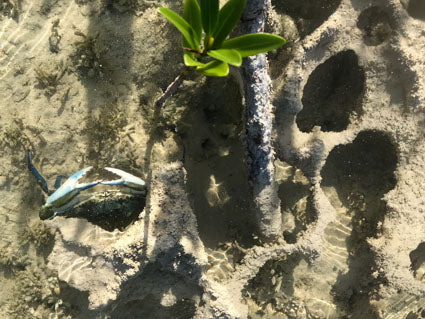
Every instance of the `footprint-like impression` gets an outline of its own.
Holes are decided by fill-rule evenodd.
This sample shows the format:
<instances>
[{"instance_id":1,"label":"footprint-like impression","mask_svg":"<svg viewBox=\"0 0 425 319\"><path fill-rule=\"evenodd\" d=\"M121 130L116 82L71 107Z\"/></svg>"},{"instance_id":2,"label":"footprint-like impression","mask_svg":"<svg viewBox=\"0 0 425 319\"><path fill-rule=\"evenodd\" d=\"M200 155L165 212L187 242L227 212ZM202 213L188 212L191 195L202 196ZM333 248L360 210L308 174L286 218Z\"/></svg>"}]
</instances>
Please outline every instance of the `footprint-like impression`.
<instances>
[{"instance_id":1,"label":"footprint-like impression","mask_svg":"<svg viewBox=\"0 0 425 319\"><path fill-rule=\"evenodd\" d=\"M297 115L296 122L300 130L304 132L311 132L314 126L320 126L322 131L326 132L329 131L339 132L345 130L349 123L349 119L353 112L361 116L361 108L365 84L365 76L363 68L358 63L358 58L356 54L353 50L345 50L331 57L315 69L310 76L304 88L302 100L303 108Z\"/></svg>"},{"instance_id":2,"label":"footprint-like impression","mask_svg":"<svg viewBox=\"0 0 425 319\"><path fill-rule=\"evenodd\" d=\"M359 133L355 140L350 144L337 146L331 151L321 172L322 178L321 186L335 210L337 215L333 225L329 225L325 232L324 249L328 252L329 260L335 259L335 265L345 261L347 268L342 267L338 270L339 274L331 292L338 308L347 313L360 315L360 311L372 311L372 307L369 306L370 298L379 285L383 283L383 278L373 275L376 270L375 256L367 242L367 238L378 236L387 210L383 196L396 185L396 178L394 172L397 165L397 151L390 137L384 132L372 130L367 130Z\"/></svg>"}]
</instances>

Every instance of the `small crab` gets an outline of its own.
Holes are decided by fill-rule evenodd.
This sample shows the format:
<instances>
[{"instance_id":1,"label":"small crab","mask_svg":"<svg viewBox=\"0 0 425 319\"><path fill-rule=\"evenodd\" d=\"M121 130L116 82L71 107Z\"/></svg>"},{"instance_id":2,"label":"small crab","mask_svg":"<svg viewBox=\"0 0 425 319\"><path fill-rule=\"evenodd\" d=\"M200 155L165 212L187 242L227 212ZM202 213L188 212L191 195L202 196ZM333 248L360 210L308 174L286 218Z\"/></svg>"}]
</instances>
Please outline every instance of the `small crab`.
<instances>
[{"instance_id":1,"label":"small crab","mask_svg":"<svg viewBox=\"0 0 425 319\"><path fill-rule=\"evenodd\" d=\"M32 164L30 158L30 154L27 149L27 162L30 172L34 175L44 192L49 195L44 205L41 207L39 215L41 220L50 219L71 209L80 203L90 201L91 198L99 198L98 192L89 193L82 196L80 192L101 184L107 186L124 186L124 191L119 193L126 194L145 195L146 191L145 182L141 179L117 168L105 167L104 169L121 178L110 181L103 181L103 179L99 179L95 181L86 183L79 183L80 179L94 167L90 166L75 173L66 180L64 184L60 187L61 175L56 180L55 187L55 191L49 191L46 181ZM117 196L111 196L117 192L101 190L104 198L111 194L110 197L117 198Z\"/></svg>"}]
</instances>

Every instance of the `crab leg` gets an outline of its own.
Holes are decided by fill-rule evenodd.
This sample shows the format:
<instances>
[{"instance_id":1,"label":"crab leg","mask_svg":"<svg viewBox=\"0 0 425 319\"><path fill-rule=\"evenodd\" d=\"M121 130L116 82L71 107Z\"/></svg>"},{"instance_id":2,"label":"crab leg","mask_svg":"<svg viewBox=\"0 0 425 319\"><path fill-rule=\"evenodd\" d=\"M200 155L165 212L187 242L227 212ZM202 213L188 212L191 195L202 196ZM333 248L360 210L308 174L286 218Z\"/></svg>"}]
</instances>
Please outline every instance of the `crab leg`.
<instances>
[{"instance_id":1,"label":"crab leg","mask_svg":"<svg viewBox=\"0 0 425 319\"><path fill-rule=\"evenodd\" d=\"M105 167L104 169L113 173L121 177L121 178L115 180L109 181L105 181L107 182L102 181L101 184L106 185L123 185L132 188L137 189L141 189L141 190L145 188L145 182L140 178L119 169L109 167Z\"/></svg>"},{"instance_id":2,"label":"crab leg","mask_svg":"<svg viewBox=\"0 0 425 319\"><path fill-rule=\"evenodd\" d=\"M48 186L46 181L41 175L36 168L32 165L30 157L30 151L28 150L26 150L26 158L27 160L28 168L30 171L34 176L44 192L47 194L49 194Z\"/></svg>"}]
</instances>

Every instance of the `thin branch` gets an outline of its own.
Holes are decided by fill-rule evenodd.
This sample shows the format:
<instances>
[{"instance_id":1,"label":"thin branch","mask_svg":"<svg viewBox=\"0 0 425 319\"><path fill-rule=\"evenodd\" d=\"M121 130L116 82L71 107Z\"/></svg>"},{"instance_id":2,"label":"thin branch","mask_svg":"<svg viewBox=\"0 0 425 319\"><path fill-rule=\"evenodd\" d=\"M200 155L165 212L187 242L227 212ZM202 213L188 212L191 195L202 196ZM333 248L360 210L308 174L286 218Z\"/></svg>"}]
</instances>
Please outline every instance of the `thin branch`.
<instances>
[{"instance_id":1,"label":"thin branch","mask_svg":"<svg viewBox=\"0 0 425 319\"><path fill-rule=\"evenodd\" d=\"M174 79L174 81L169 84L169 85L162 95L156 100L155 105L157 108L162 107L162 106L168 98L172 96L178 89L187 75L189 74L189 68L186 67L184 71Z\"/></svg>"}]
</instances>

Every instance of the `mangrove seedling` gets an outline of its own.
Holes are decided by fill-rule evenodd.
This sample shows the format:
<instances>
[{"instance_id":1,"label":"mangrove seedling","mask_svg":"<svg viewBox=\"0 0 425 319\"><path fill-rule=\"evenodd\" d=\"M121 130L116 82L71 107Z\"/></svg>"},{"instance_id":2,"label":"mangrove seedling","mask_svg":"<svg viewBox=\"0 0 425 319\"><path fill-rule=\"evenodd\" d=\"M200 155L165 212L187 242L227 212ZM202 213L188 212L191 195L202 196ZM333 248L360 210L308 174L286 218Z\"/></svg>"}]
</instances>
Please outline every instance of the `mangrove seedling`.
<instances>
[{"instance_id":1,"label":"mangrove seedling","mask_svg":"<svg viewBox=\"0 0 425 319\"><path fill-rule=\"evenodd\" d=\"M266 52L279 47L285 43L285 39L276 35L264 33L247 34L230 39L226 39L238 22L243 12L246 0L228 0L223 7L219 9L219 0L200 0L200 6L196 0L184 0L183 17L168 8L162 7L158 9L159 13L169 20L180 32L182 36L183 59L186 66L185 72L174 80L157 101L156 105L162 105L169 96L176 91L190 69L195 69L196 72L206 76L227 76L229 72L229 64L238 67L242 65L242 58Z\"/></svg>"}]
</instances>

